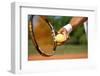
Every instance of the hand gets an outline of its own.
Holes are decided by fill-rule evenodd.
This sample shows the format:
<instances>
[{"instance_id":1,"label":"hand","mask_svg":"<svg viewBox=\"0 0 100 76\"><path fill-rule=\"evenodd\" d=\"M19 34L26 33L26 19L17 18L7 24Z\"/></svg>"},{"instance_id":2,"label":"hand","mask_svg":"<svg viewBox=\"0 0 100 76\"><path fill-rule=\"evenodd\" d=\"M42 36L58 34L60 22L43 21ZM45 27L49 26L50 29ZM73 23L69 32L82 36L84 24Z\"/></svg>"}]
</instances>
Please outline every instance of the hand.
<instances>
[{"instance_id":1,"label":"hand","mask_svg":"<svg viewBox=\"0 0 100 76\"><path fill-rule=\"evenodd\" d=\"M57 42L57 45L62 45L68 40L69 36L69 34L65 28L61 28L58 32L58 34L62 34L64 37L64 38L63 42Z\"/></svg>"}]
</instances>

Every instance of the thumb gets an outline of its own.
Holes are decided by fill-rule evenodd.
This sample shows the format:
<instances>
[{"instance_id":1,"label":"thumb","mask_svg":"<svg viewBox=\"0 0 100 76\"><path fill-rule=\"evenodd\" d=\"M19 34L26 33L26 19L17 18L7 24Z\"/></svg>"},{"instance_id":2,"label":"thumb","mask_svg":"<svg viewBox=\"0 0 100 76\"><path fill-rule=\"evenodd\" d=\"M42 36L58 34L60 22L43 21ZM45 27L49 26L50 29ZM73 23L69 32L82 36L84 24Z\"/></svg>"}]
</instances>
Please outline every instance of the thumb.
<instances>
[{"instance_id":1,"label":"thumb","mask_svg":"<svg viewBox=\"0 0 100 76\"><path fill-rule=\"evenodd\" d=\"M67 33L65 31L61 33L64 35L64 38L66 41L67 37Z\"/></svg>"},{"instance_id":2,"label":"thumb","mask_svg":"<svg viewBox=\"0 0 100 76\"><path fill-rule=\"evenodd\" d=\"M62 33L63 32L63 28L61 28L58 32L58 33Z\"/></svg>"}]
</instances>

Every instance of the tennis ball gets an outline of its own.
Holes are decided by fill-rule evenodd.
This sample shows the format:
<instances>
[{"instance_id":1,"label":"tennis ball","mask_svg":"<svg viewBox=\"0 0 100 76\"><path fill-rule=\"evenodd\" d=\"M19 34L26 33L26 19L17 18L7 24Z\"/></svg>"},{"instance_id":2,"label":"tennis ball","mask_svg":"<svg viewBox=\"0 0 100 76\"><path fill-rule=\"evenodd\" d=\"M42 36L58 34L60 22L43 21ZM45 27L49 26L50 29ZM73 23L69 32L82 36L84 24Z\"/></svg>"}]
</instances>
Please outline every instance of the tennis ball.
<instances>
[{"instance_id":1,"label":"tennis ball","mask_svg":"<svg viewBox=\"0 0 100 76\"><path fill-rule=\"evenodd\" d=\"M61 42L65 41L65 36L63 34L59 34L55 36L55 41L60 43Z\"/></svg>"}]
</instances>

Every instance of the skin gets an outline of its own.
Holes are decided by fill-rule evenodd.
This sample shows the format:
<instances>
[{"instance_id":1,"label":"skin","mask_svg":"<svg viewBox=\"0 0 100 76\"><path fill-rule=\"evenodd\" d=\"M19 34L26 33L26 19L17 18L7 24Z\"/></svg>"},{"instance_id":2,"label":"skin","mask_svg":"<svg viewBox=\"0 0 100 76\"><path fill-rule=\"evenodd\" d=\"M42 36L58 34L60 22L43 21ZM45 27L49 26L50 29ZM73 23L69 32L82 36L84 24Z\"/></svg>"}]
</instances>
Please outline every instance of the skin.
<instances>
[{"instance_id":1,"label":"skin","mask_svg":"<svg viewBox=\"0 0 100 76\"><path fill-rule=\"evenodd\" d=\"M70 20L69 24L73 25L72 26L72 28L73 30L82 24L87 20L87 17L74 17ZM62 27L58 32L59 33L64 35L65 37L65 38L64 42L58 43L57 44L61 45L65 43L68 39L69 34L67 30L66 29Z\"/></svg>"},{"instance_id":2,"label":"skin","mask_svg":"<svg viewBox=\"0 0 100 76\"><path fill-rule=\"evenodd\" d=\"M86 17L74 17L70 20L69 24L73 25L72 26L72 29L75 30L75 29L86 21L87 21L88 18ZM59 43L57 43L57 45L61 45L65 43L69 38L69 36L68 38L69 34L67 30L66 29L62 27L58 32L58 34L63 34L65 38L65 40L63 42ZM40 16L44 19L48 18L45 16L44 16Z\"/></svg>"},{"instance_id":3,"label":"skin","mask_svg":"<svg viewBox=\"0 0 100 76\"><path fill-rule=\"evenodd\" d=\"M79 25L84 23L87 19L87 17L73 17L69 23L70 24L71 24L73 29L74 29L79 26Z\"/></svg>"}]
</instances>

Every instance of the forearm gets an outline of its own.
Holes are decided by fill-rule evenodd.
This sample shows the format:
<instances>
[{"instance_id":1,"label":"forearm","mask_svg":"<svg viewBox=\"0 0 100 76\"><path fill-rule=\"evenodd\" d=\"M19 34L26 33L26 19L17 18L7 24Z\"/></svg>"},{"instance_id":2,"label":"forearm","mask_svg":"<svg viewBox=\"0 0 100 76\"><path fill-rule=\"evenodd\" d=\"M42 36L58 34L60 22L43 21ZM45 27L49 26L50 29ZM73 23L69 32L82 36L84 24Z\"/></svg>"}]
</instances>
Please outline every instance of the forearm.
<instances>
[{"instance_id":1,"label":"forearm","mask_svg":"<svg viewBox=\"0 0 100 76\"><path fill-rule=\"evenodd\" d=\"M74 29L78 26L85 22L87 19L87 17L73 17L69 23L70 24L71 24L73 29Z\"/></svg>"},{"instance_id":2,"label":"forearm","mask_svg":"<svg viewBox=\"0 0 100 76\"><path fill-rule=\"evenodd\" d=\"M87 19L87 17L74 17L70 20L69 24L65 25L64 27L68 33L69 33L76 28L81 24L83 24Z\"/></svg>"}]
</instances>

